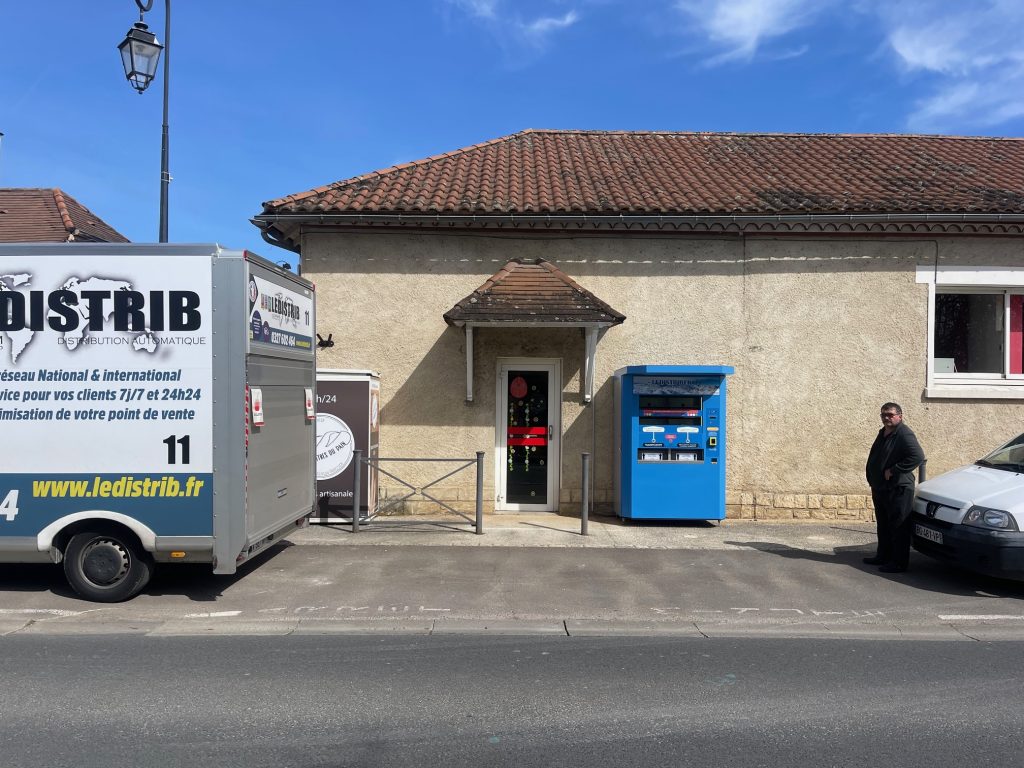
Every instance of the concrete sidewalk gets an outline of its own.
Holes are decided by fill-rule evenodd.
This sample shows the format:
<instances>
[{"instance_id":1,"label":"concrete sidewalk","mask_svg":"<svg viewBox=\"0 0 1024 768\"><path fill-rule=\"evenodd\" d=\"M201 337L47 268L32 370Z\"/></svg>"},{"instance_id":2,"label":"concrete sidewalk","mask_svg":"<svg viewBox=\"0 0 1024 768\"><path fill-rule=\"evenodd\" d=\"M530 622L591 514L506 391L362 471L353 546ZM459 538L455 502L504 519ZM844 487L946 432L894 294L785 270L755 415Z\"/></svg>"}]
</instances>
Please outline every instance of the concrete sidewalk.
<instances>
[{"instance_id":1,"label":"concrete sidewalk","mask_svg":"<svg viewBox=\"0 0 1024 768\"><path fill-rule=\"evenodd\" d=\"M832 552L839 547L863 547L868 554L876 542L874 523L835 521L791 522L724 520L719 524L703 521L636 521L602 516L589 518L588 536L581 535L581 521L576 517L547 513L485 514L482 535L476 535L472 525L455 516L445 518L387 517L361 523L359 534L352 534L350 524L315 524L289 535L288 539L296 545L490 547L617 548L626 549L727 550L746 549L756 544L758 549L800 549L816 552Z\"/></svg>"},{"instance_id":2,"label":"concrete sidewalk","mask_svg":"<svg viewBox=\"0 0 1024 768\"><path fill-rule=\"evenodd\" d=\"M601 517L591 520L589 537L580 536L578 518L548 514L486 515L484 535L476 535L465 522L436 525L407 517L373 521L354 535L347 526L316 526L296 532L229 576L211 576L208 565L161 567L145 592L127 603L98 605L84 602L69 590L58 567L43 565L0 565L0 635L74 634L219 635L542 634L560 636L794 637L957 640L1019 640L1024 638L1024 587L960 572L913 552L910 572L890 576L860 562L875 550L873 524L836 521L805 523L728 520L719 525L702 522L637 522Z\"/></svg>"}]
</instances>

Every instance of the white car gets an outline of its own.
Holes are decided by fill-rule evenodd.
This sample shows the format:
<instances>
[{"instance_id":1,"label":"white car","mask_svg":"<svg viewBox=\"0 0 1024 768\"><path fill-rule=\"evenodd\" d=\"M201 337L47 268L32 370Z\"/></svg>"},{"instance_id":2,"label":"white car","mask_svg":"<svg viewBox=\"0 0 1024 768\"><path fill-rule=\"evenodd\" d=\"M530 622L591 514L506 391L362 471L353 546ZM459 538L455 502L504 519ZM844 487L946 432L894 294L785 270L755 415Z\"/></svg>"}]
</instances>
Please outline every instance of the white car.
<instances>
[{"instance_id":1,"label":"white car","mask_svg":"<svg viewBox=\"0 0 1024 768\"><path fill-rule=\"evenodd\" d=\"M969 570L1003 578L1024 580L1024 433L978 461L925 481L918 486L913 509L913 547L923 554Z\"/></svg>"}]
</instances>

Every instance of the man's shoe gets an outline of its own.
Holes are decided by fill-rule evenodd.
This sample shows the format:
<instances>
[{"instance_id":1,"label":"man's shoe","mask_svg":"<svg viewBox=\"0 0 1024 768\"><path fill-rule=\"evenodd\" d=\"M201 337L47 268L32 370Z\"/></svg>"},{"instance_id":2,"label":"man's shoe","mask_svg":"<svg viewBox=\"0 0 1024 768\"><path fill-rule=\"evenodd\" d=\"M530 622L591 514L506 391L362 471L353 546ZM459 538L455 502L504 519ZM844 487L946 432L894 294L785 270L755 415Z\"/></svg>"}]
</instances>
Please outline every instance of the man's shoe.
<instances>
[{"instance_id":1,"label":"man's shoe","mask_svg":"<svg viewBox=\"0 0 1024 768\"><path fill-rule=\"evenodd\" d=\"M886 565L882 565L879 569L880 572L885 573L901 573L906 572L907 568L906 566L903 566L888 564Z\"/></svg>"},{"instance_id":2,"label":"man's shoe","mask_svg":"<svg viewBox=\"0 0 1024 768\"><path fill-rule=\"evenodd\" d=\"M870 565L880 565L885 564L886 561L884 559L877 557L866 557L861 561L865 564Z\"/></svg>"}]
</instances>

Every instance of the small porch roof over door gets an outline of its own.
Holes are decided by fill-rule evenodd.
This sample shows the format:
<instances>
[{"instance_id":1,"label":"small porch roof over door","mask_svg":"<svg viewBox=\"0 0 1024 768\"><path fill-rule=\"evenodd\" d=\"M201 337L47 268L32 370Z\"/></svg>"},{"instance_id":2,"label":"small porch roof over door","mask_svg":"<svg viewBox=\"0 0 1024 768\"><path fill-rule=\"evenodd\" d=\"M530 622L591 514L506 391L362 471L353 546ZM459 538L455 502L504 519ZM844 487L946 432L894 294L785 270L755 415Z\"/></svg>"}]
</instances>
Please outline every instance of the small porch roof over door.
<instances>
[{"instance_id":1,"label":"small porch roof over door","mask_svg":"<svg viewBox=\"0 0 1024 768\"><path fill-rule=\"evenodd\" d=\"M623 322L627 318L544 259L513 259L478 288L455 304L443 317L447 324L465 328L466 349L467 401L473 401L473 330L479 327L522 328L555 327L581 328L585 331L583 400L590 403L593 393L594 363L599 335L605 329Z\"/></svg>"}]
</instances>

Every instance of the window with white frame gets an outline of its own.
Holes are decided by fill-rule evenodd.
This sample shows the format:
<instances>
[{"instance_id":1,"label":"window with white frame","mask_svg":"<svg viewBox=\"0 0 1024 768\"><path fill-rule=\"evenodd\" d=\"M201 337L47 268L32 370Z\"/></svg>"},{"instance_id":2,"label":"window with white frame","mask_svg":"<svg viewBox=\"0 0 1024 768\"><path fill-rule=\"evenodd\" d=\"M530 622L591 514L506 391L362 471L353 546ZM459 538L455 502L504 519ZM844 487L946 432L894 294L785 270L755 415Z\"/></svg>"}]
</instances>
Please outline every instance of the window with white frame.
<instances>
[{"instance_id":1,"label":"window with white frame","mask_svg":"<svg viewBox=\"0 0 1024 768\"><path fill-rule=\"evenodd\" d=\"M968 399L1024 399L1024 267L1010 266L923 265L917 267L916 283L928 285L928 362L925 391L925 397ZM1015 244L1013 256L1019 256L1024 247ZM1005 264L1007 254L1004 250L999 256Z\"/></svg>"}]
</instances>

